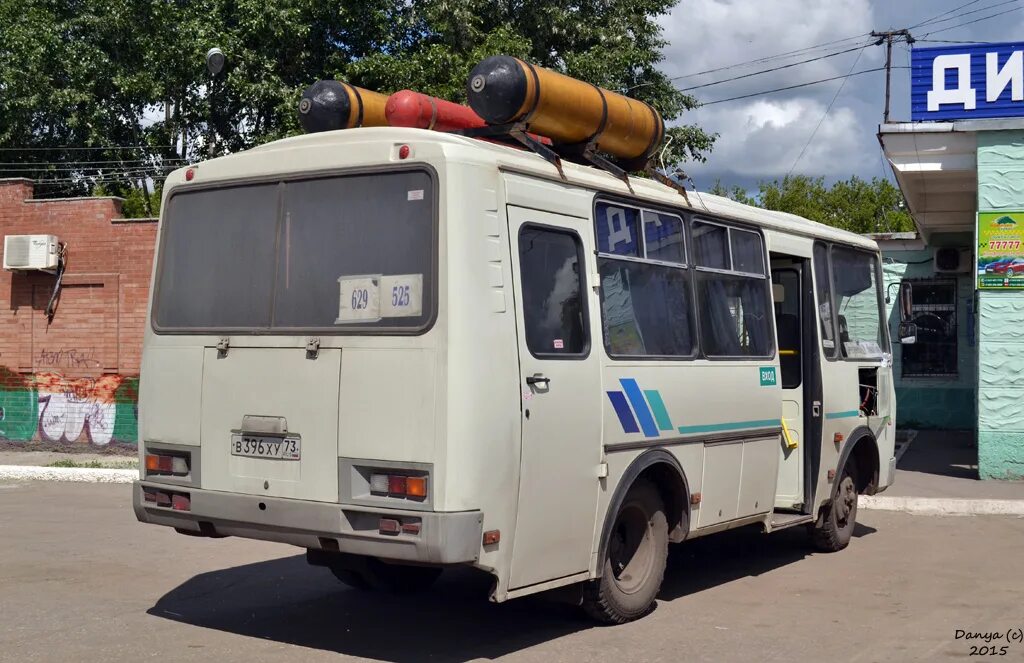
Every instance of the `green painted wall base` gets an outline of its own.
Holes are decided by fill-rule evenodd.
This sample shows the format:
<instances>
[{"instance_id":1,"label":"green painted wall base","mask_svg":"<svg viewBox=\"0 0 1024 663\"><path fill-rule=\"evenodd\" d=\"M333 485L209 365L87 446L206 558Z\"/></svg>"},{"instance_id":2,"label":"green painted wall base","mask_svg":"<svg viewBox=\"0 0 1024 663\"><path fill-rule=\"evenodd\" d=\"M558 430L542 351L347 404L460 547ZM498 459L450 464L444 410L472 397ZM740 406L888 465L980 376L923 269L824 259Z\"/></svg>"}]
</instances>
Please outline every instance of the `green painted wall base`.
<instances>
[{"instance_id":1,"label":"green painted wall base","mask_svg":"<svg viewBox=\"0 0 1024 663\"><path fill-rule=\"evenodd\" d=\"M975 389L956 387L918 387L908 386L908 380L895 387L897 407L897 426L918 429L957 429L961 430L974 429L977 423L975 406L977 397Z\"/></svg>"},{"instance_id":2,"label":"green painted wall base","mask_svg":"<svg viewBox=\"0 0 1024 663\"><path fill-rule=\"evenodd\" d=\"M986 479L1019 480L1024 479L1024 432L978 431L978 466L979 478Z\"/></svg>"}]
</instances>

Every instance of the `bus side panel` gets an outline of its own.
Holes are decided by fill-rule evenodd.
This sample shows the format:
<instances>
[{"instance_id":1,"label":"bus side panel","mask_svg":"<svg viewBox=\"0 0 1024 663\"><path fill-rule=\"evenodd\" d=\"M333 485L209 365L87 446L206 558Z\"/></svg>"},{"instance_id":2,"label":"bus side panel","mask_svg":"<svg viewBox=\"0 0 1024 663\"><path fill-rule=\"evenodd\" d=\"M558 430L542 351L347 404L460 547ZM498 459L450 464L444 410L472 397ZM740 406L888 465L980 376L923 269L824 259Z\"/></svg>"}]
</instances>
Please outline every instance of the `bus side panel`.
<instances>
[{"instance_id":1,"label":"bus side panel","mask_svg":"<svg viewBox=\"0 0 1024 663\"><path fill-rule=\"evenodd\" d=\"M627 465L621 458L634 459L647 448L665 448L681 462L691 493L702 492L702 502L691 509L690 531L721 522L772 511L776 484L781 403L781 390L778 384L762 384L761 368L773 367L778 371L777 359L748 361L726 361L630 362L609 360L604 370L606 396L603 402L605 441L609 470L606 493L613 493ZM610 497L603 498L597 522L602 524ZM629 410L616 406L616 401L629 404Z\"/></svg>"},{"instance_id":2,"label":"bus side panel","mask_svg":"<svg viewBox=\"0 0 1024 663\"><path fill-rule=\"evenodd\" d=\"M442 234L445 278L443 302L448 313L447 376L445 478L443 503L448 511L478 509L483 513L483 531L500 530L500 543L482 546L477 566L494 572L498 580L493 598L503 601L507 586L515 529L520 459L521 403L511 264L503 188L495 165L452 162L446 164L447 207L443 218L448 231Z\"/></svg>"}]
</instances>

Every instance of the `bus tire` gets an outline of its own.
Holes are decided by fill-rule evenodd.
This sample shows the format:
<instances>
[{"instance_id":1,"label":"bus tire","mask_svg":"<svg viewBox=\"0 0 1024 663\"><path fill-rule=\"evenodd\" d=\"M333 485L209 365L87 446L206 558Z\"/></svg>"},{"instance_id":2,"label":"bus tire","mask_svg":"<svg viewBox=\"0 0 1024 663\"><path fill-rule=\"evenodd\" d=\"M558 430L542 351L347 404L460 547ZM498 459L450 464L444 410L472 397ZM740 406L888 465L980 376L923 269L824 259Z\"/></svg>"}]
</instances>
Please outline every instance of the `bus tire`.
<instances>
[{"instance_id":1,"label":"bus tire","mask_svg":"<svg viewBox=\"0 0 1024 663\"><path fill-rule=\"evenodd\" d=\"M653 484L645 480L639 480L629 490L619 509L609 535L600 578L585 583L583 595L583 608L589 616L602 623L619 624L641 618L653 610L656 596L661 586L667 562L668 528L663 500Z\"/></svg>"},{"instance_id":2,"label":"bus tire","mask_svg":"<svg viewBox=\"0 0 1024 663\"><path fill-rule=\"evenodd\" d=\"M823 512L812 530L812 539L816 548L823 552L836 552L845 548L849 543L856 525L858 494L855 464L851 459L846 462L829 504L823 508Z\"/></svg>"}]
</instances>

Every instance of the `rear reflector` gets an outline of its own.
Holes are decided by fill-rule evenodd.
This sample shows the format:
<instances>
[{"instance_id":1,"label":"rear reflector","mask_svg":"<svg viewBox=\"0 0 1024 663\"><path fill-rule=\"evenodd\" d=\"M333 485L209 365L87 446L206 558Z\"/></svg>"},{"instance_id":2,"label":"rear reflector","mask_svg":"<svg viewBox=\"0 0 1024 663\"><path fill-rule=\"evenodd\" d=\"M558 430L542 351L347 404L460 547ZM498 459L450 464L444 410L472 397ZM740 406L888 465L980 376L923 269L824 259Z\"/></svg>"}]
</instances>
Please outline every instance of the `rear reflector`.
<instances>
[{"instance_id":1,"label":"rear reflector","mask_svg":"<svg viewBox=\"0 0 1024 663\"><path fill-rule=\"evenodd\" d=\"M381 518L379 522L379 532L383 534L398 534L402 528L401 522L396 519L386 518Z\"/></svg>"},{"instance_id":2,"label":"rear reflector","mask_svg":"<svg viewBox=\"0 0 1024 663\"><path fill-rule=\"evenodd\" d=\"M171 508L175 510L184 511L190 511L190 496L183 494L172 494L171 499Z\"/></svg>"},{"instance_id":3,"label":"rear reflector","mask_svg":"<svg viewBox=\"0 0 1024 663\"><path fill-rule=\"evenodd\" d=\"M402 532L408 534L418 535L421 530L421 522L408 522L402 524Z\"/></svg>"},{"instance_id":4,"label":"rear reflector","mask_svg":"<svg viewBox=\"0 0 1024 663\"><path fill-rule=\"evenodd\" d=\"M171 497L169 493L158 491L156 494L156 502L158 506L163 506L167 507L171 506Z\"/></svg>"},{"instance_id":5,"label":"rear reflector","mask_svg":"<svg viewBox=\"0 0 1024 663\"><path fill-rule=\"evenodd\" d=\"M490 545L499 543L500 539L500 530L493 530L484 532L483 537L483 545Z\"/></svg>"},{"instance_id":6,"label":"rear reflector","mask_svg":"<svg viewBox=\"0 0 1024 663\"><path fill-rule=\"evenodd\" d=\"M144 501L153 503L157 502L157 493L154 491L144 489L143 491L144 497Z\"/></svg>"}]
</instances>

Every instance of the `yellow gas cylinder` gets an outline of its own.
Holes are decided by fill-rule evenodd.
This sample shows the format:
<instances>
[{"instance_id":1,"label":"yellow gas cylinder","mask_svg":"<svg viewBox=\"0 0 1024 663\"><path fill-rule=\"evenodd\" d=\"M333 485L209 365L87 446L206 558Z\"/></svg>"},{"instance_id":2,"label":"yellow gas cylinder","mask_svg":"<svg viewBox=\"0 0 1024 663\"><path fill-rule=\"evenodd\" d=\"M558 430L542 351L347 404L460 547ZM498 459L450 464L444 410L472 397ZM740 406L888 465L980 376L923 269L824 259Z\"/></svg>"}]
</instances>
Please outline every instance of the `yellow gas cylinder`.
<instances>
[{"instance_id":1,"label":"yellow gas cylinder","mask_svg":"<svg viewBox=\"0 0 1024 663\"><path fill-rule=\"evenodd\" d=\"M334 80L322 80L316 82L303 92L299 105L299 120L305 131L309 133L349 128L375 126L388 126L385 111L388 96Z\"/></svg>"},{"instance_id":2,"label":"yellow gas cylinder","mask_svg":"<svg viewBox=\"0 0 1024 663\"><path fill-rule=\"evenodd\" d=\"M644 162L653 154L664 138L664 124L660 114L647 104L509 56L493 56L482 61L471 72L468 84L468 101L472 109L490 124L525 123L529 131L548 137L558 145L582 145L594 140L600 151L624 161Z\"/></svg>"}]
</instances>

